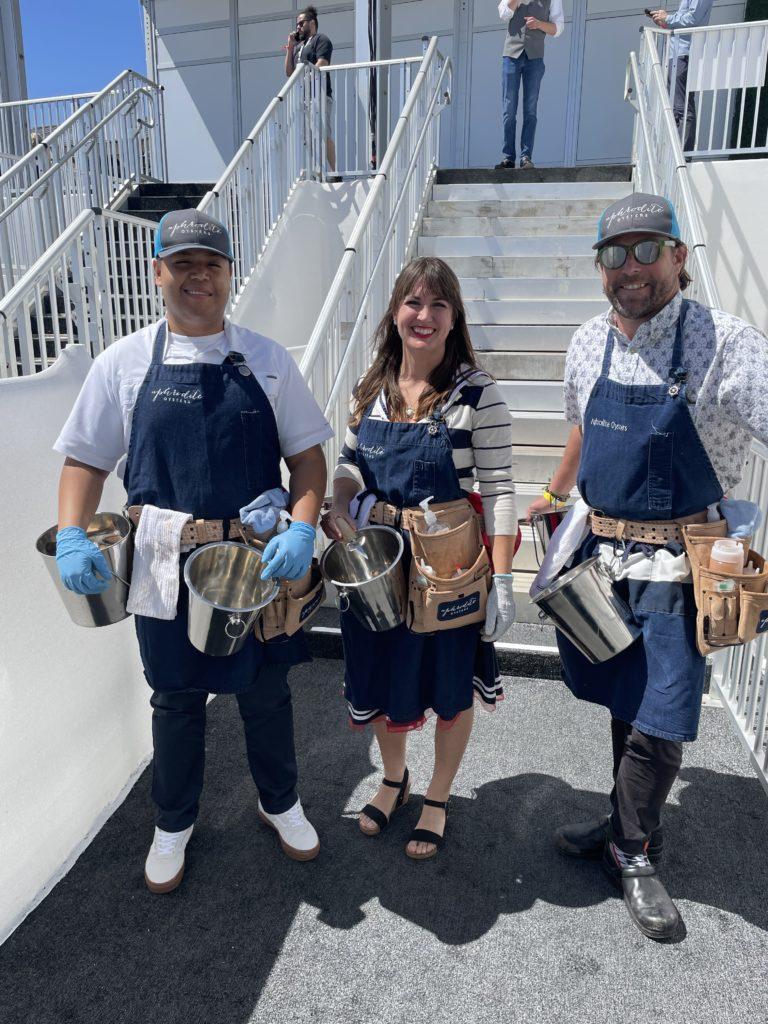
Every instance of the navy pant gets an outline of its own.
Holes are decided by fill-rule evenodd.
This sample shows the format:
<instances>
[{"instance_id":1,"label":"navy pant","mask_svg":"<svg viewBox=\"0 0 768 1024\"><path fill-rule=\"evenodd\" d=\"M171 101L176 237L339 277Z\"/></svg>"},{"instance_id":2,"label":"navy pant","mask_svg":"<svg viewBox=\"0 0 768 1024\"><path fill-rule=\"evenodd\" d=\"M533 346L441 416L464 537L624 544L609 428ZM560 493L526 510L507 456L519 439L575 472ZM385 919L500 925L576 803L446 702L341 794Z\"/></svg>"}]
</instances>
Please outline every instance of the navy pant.
<instances>
[{"instance_id":1,"label":"navy pant","mask_svg":"<svg viewBox=\"0 0 768 1024\"><path fill-rule=\"evenodd\" d=\"M681 766L683 743L645 734L628 723L612 717L611 723L614 767L614 786L611 793L612 813L610 821L611 837L618 847L627 854L640 854L651 834L659 832L661 811Z\"/></svg>"},{"instance_id":2,"label":"navy pant","mask_svg":"<svg viewBox=\"0 0 768 1024\"><path fill-rule=\"evenodd\" d=\"M151 699L154 750L152 796L156 809L155 819L158 827L169 832L182 831L194 823L197 817L204 772L206 704L209 694L202 690L155 691ZM287 677L290 665L264 665L252 686L235 694L243 723L249 767L265 811L274 814L281 813L294 805L297 799L296 786L297 778L291 697Z\"/></svg>"},{"instance_id":3,"label":"navy pant","mask_svg":"<svg viewBox=\"0 0 768 1024\"><path fill-rule=\"evenodd\" d=\"M686 92L689 62L689 58L686 54L670 64L668 79L668 86L674 72L674 91L672 104L674 117L683 145L684 152L692 151L695 146L696 124L696 110L694 92L689 93L686 105Z\"/></svg>"},{"instance_id":4,"label":"navy pant","mask_svg":"<svg viewBox=\"0 0 768 1024\"><path fill-rule=\"evenodd\" d=\"M521 79L523 96L523 121L521 133L521 157L531 158L532 154L537 120L537 106L540 86L545 70L543 57L531 59L524 53L519 57L515 58L504 56L502 81L503 87L503 127L504 135L503 156L514 163L516 151L517 108Z\"/></svg>"}]
</instances>

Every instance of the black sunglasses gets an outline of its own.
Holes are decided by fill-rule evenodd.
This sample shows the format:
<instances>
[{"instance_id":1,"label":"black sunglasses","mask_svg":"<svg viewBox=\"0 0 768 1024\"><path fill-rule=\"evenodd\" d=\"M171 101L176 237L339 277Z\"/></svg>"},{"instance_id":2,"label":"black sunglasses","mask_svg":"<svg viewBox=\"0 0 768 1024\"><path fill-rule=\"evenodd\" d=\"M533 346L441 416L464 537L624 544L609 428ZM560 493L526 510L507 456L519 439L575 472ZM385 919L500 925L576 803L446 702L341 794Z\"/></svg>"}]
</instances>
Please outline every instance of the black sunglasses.
<instances>
[{"instance_id":1,"label":"black sunglasses","mask_svg":"<svg viewBox=\"0 0 768 1024\"><path fill-rule=\"evenodd\" d=\"M666 246L676 247L677 243L671 240L663 239L644 239L627 246L615 243L607 245L597 251L597 260L605 269L616 270L623 267L630 252L638 264L649 265L657 262Z\"/></svg>"}]
</instances>

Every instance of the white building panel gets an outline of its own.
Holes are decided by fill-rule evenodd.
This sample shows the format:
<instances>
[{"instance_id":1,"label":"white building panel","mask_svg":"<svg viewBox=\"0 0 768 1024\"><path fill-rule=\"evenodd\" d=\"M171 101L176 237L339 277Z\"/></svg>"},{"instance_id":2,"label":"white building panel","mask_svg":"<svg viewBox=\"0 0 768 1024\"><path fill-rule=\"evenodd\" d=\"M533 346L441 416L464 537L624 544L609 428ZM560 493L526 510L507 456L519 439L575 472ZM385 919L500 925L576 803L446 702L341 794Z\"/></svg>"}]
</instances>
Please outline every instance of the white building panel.
<instances>
[{"instance_id":1,"label":"white building panel","mask_svg":"<svg viewBox=\"0 0 768 1024\"><path fill-rule=\"evenodd\" d=\"M231 113L232 103L232 75L230 62L185 66L160 72L160 82L165 88L165 111L167 131L169 179L173 181L188 181L215 182L237 148Z\"/></svg>"},{"instance_id":2,"label":"white building panel","mask_svg":"<svg viewBox=\"0 0 768 1024\"><path fill-rule=\"evenodd\" d=\"M158 39L158 63L160 67L176 66L184 63L208 61L212 59L230 59L231 42L229 26L213 29L168 33Z\"/></svg>"},{"instance_id":3,"label":"white building panel","mask_svg":"<svg viewBox=\"0 0 768 1024\"><path fill-rule=\"evenodd\" d=\"M161 32L169 28L208 24L219 21L228 21L230 16L230 0L155 0L155 9L156 27Z\"/></svg>"}]
</instances>

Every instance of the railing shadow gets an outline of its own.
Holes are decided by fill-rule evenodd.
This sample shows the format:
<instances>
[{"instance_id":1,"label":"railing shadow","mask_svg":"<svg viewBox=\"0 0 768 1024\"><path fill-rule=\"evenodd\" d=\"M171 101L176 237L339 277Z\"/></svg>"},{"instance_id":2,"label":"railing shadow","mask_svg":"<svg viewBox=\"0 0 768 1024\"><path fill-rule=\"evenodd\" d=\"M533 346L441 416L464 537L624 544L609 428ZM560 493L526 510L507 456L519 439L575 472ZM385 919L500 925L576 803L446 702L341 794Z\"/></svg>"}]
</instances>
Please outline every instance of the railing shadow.
<instances>
[{"instance_id":1,"label":"railing shadow","mask_svg":"<svg viewBox=\"0 0 768 1024\"><path fill-rule=\"evenodd\" d=\"M345 726L337 668L321 669L317 663L292 673L303 803L321 831L322 855L310 865L291 862L280 853L274 835L257 822L253 784L247 771L239 721L233 700L217 700L209 708L207 781L199 822L188 851L187 875L180 889L166 897L153 896L143 887L142 866L151 831L148 771L65 879L0 950L0 1018L46 1024L100 1020L118 1022L154 1019L169 1024L193 1021L248 1021L302 904L317 908L316 921L327 927L348 930L362 922L370 900L451 946L472 942L489 931L501 915L521 913L542 902L558 907L584 908L584 929L590 929L588 908L616 896L598 866L567 861L556 854L550 836L557 823L596 816L605 811L606 794L573 787L554 775L532 772L481 784L473 798L452 799L448 843L435 860L419 864L405 859L403 845L418 816L420 801L414 799L376 840L364 838L347 806L359 783L371 774L370 735L353 733ZM667 850L664 874L673 897L719 908L768 931L768 904L755 897L762 885L768 828L758 781L698 767L683 769L679 800L666 810ZM299 976L290 998L304 998Z\"/></svg>"}]
</instances>

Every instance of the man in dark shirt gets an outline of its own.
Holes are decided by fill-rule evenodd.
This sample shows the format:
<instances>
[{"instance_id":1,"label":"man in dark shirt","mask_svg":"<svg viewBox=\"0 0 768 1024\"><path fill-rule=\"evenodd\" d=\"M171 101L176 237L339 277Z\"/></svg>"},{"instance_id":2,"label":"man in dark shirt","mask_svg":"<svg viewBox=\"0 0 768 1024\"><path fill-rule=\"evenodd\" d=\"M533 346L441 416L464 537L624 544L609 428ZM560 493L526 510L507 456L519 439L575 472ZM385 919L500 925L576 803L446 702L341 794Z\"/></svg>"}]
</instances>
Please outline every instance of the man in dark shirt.
<instances>
[{"instance_id":1,"label":"man in dark shirt","mask_svg":"<svg viewBox=\"0 0 768 1024\"><path fill-rule=\"evenodd\" d=\"M298 63L308 63L321 67L330 65L333 48L331 40L325 35L318 32L318 15L315 6L309 6L297 15L296 29L289 34L286 50L285 66L286 76L291 77ZM333 139L333 99L330 75L325 75L325 96L320 98L324 103L324 117L326 129L326 150L329 169L335 172L336 164L335 145Z\"/></svg>"}]
</instances>

